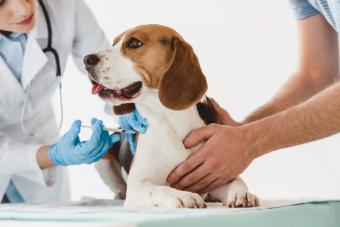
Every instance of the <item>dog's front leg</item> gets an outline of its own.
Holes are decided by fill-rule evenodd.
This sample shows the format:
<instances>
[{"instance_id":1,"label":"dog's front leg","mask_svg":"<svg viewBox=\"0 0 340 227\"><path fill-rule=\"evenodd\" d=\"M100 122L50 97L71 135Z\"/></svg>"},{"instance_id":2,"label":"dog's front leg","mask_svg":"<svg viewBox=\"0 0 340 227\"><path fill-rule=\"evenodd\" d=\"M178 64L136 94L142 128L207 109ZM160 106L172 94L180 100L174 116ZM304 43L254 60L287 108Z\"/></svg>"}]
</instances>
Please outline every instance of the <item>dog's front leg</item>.
<instances>
[{"instance_id":1,"label":"dog's front leg","mask_svg":"<svg viewBox=\"0 0 340 227\"><path fill-rule=\"evenodd\" d=\"M99 160L95 165L95 167L104 182L115 194L114 200L115 199L125 199L126 197L126 183L121 173L122 172L121 167L114 157L112 160L104 159Z\"/></svg>"},{"instance_id":2,"label":"dog's front leg","mask_svg":"<svg viewBox=\"0 0 340 227\"><path fill-rule=\"evenodd\" d=\"M248 191L248 189L246 185L243 180L239 177L238 177L234 179L234 180L227 184L221 186L209 192L213 199L216 199L223 203L225 206L232 207L254 207L259 206L259 201L257 197Z\"/></svg>"},{"instance_id":3,"label":"dog's front leg","mask_svg":"<svg viewBox=\"0 0 340 227\"><path fill-rule=\"evenodd\" d=\"M199 194L179 190L169 187L166 180L168 175L179 163L183 161L189 156L190 152L185 149L181 141L175 133L170 128L165 125L154 127L150 125L146 134L140 135L137 147L137 153L136 155L128 177L127 188L127 197L125 202L125 206L130 207L163 207L174 208L178 207L201 208L206 207L203 199Z\"/></svg>"},{"instance_id":4,"label":"dog's front leg","mask_svg":"<svg viewBox=\"0 0 340 227\"><path fill-rule=\"evenodd\" d=\"M187 192L178 190L167 186L158 185L149 181L139 181L128 186L128 190L127 198L124 204L124 206L132 208L158 207L169 208L205 208L206 206L204 201L200 195L196 193ZM132 187L135 189L132 189L135 192L131 192L131 188ZM130 192L129 190L130 186Z\"/></svg>"}]
</instances>

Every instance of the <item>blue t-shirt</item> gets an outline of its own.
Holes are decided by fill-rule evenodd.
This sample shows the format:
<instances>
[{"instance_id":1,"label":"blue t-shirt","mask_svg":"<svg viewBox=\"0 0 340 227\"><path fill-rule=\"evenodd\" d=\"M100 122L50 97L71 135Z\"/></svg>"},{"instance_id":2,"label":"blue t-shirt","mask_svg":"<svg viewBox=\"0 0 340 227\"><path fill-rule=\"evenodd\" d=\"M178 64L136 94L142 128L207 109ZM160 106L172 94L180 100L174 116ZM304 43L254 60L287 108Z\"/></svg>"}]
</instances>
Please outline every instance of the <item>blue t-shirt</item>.
<instances>
[{"instance_id":1,"label":"blue t-shirt","mask_svg":"<svg viewBox=\"0 0 340 227\"><path fill-rule=\"evenodd\" d=\"M321 13L332 27L338 32L340 31L340 1L338 0L289 0L290 2L291 8L293 9L295 17L299 20Z\"/></svg>"}]
</instances>

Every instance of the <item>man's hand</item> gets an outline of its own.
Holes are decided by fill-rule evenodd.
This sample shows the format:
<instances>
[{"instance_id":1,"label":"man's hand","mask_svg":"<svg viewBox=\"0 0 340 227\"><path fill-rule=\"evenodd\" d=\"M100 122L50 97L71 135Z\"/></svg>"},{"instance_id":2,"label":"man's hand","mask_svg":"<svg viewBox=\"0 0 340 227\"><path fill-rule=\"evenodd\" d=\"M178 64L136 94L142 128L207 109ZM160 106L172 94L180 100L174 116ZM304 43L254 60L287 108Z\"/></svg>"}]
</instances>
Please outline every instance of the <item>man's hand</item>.
<instances>
[{"instance_id":1,"label":"man's hand","mask_svg":"<svg viewBox=\"0 0 340 227\"><path fill-rule=\"evenodd\" d=\"M298 71L295 76L291 78L274 98L251 115L243 122L243 126L235 128L213 124L194 131L185 139L185 144L188 149L201 142L206 142L202 148L177 167L168 177L168 182L178 188L201 192L206 192L233 179L243 171L255 157L254 152L258 156L279 149L315 140L340 132L340 83L333 85L334 81L339 81L339 58L338 35L334 29L330 26L322 15L318 14L298 22L301 43L300 64ZM217 123L235 126L231 117L221 108L217 110L220 115ZM248 135L256 135L256 146L252 141L248 138L255 138Z\"/></svg>"},{"instance_id":2,"label":"man's hand","mask_svg":"<svg viewBox=\"0 0 340 227\"><path fill-rule=\"evenodd\" d=\"M215 109L218 115L217 123L220 124L232 126L240 126L241 124L233 119L228 112L217 103L213 98L209 98Z\"/></svg>"},{"instance_id":3,"label":"man's hand","mask_svg":"<svg viewBox=\"0 0 340 227\"><path fill-rule=\"evenodd\" d=\"M200 150L190 156L187 160L176 167L168 177L168 182L175 188L194 192L205 193L226 183L232 180L242 173L255 157L253 157L253 151L251 146L250 139L243 127L233 127L215 124L212 124L193 131L188 135L184 142L186 148L191 148L202 142L206 142Z\"/></svg>"}]
</instances>

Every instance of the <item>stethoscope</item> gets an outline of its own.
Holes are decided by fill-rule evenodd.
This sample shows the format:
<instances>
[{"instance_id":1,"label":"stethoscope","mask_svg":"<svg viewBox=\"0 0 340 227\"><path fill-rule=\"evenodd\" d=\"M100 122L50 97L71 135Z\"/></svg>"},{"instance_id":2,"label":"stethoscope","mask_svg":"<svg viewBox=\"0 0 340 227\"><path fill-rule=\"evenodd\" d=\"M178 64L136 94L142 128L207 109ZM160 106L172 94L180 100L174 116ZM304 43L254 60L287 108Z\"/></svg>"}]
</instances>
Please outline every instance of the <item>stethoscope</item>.
<instances>
[{"instance_id":1,"label":"stethoscope","mask_svg":"<svg viewBox=\"0 0 340 227\"><path fill-rule=\"evenodd\" d=\"M32 80L28 86L26 91L22 110L21 117L21 126L22 130L26 136L41 137L39 138L46 137L52 137L58 135L61 129L63 121L63 103L62 94L61 73L61 69L59 57L58 53L52 46L52 28L50 19L46 8L42 0L38 0L40 6L43 12L45 19L47 27L48 35L48 40L47 47L42 50L45 54L49 52L53 55L55 59L56 69L56 78L59 86L59 90L60 112L60 121L59 126L57 131L52 133L38 133L30 131L26 129L24 124L26 109L27 104L29 95L34 79Z\"/></svg>"}]
</instances>

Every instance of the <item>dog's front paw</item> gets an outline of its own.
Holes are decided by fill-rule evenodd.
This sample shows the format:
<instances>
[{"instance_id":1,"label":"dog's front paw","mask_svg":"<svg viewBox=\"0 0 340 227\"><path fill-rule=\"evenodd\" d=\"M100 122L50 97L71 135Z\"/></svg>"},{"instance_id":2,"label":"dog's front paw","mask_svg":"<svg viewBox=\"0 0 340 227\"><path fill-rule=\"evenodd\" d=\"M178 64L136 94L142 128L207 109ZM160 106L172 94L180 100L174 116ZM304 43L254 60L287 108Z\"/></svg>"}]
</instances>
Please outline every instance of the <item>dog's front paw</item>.
<instances>
[{"instance_id":1,"label":"dog's front paw","mask_svg":"<svg viewBox=\"0 0 340 227\"><path fill-rule=\"evenodd\" d=\"M185 191L181 191L167 186L153 186L155 187L150 187L143 190L146 194L140 194L139 191L132 191L132 193L127 192L127 198L125 201L124 206L129 208L144 207L151 207L174 208L207 208L203 198L199 194Z\"/></svg>"},{"instance_id":2,"label":"dog's front paw","mask_svg":"<svg viewBox=\"0 0 340 227\"><path fill-rule=\"evenodd\" d=\"M175 190L177 191L172 191L168 193L164 194L163 203L162 205L169 208L206 208L206 205L203 199L199 194L183 191Z\"/></svg>"},{"instance_id":3,"label":"dog's front paw","mask_svg":"<svg viewBox=\"0 0 340 227\"><path fill-rule=\"evenodd\" d=\"M225 204L223 204L229 207L232 208L256 207L259 206L259 201L257 197L251 193L246 191L236 191L235 193L231 193L228 197L228 198Z\"/></svg>"}]
</instances>

